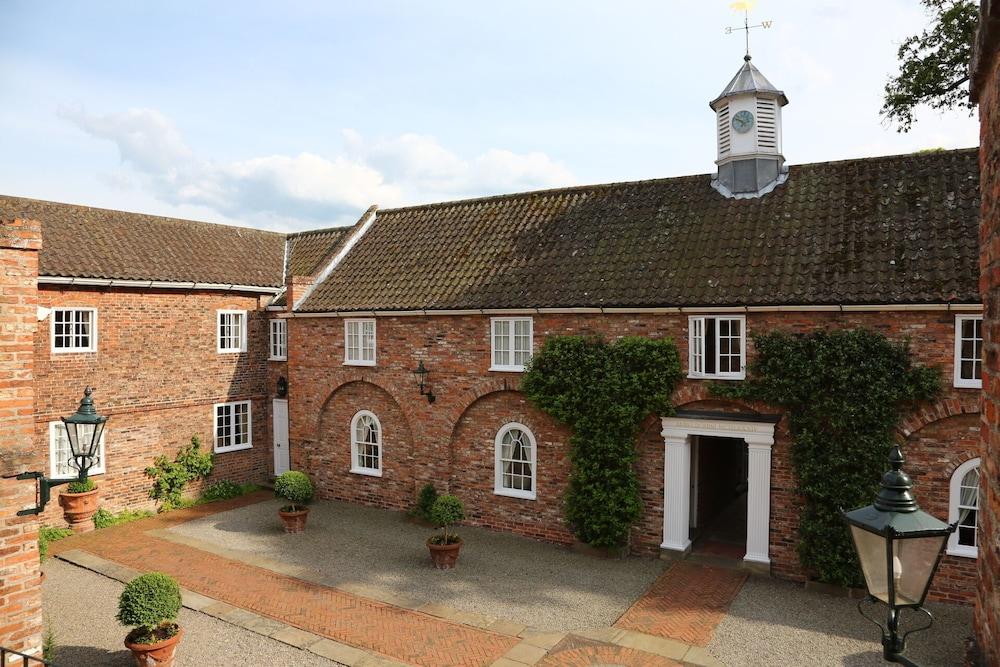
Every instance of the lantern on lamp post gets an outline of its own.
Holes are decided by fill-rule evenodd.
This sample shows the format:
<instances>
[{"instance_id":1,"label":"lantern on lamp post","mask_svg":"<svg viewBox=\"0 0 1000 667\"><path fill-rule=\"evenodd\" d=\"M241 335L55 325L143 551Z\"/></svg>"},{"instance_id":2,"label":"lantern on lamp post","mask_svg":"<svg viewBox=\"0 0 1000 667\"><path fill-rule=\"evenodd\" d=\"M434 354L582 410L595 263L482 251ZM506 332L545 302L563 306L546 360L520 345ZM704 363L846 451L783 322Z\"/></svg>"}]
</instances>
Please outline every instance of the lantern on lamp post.
<instances>
[{"instance_id":1,"label":"lantern on lamp post","mask_svg":"<svg viewBox=\"0 0 1000 667\"><path fill-rule=\"evenodd\" d=\"M67 462L69 466L77 471L77 477L53 480L45 477L42 472L26 472L17 476L18 480L34 479L38 480L38 502L36 507L19 511L18 515L40 514L51 497L51 487L75 481L85 482L90 469L97 463L101 439L108 417L97 413L91 397L93 390L88 386L76 412L71 416L61 418L65 428L70 448L70 458Z\"/></svg>"},{"instance_id":2,"label":"lantern on lamp post","mask_svg":"<svg viewBox=\"0 0 1000 667\"><path fill-rule=\"evenodd\" d=\"M949 535L955 530L956 524L949 525L920 510L912 493L913 481L901 468L904 460L900 447L894 444L889 456L890 470L883 475L880 489L873 504L842 514L849 526L868 590L868 597L858 603L859 612L866 618L879 626L882 632L883 657L886 661L907 665L916 665L902 654L908 634L928 629L933 622L933 617L923 606L931 582L939 564ZM900 633L901 612L907 609L926 615L928 621L925 625ZM886 626L864 613L861 603L867 601L888 606Z\"/></svg>"}]
</instances>

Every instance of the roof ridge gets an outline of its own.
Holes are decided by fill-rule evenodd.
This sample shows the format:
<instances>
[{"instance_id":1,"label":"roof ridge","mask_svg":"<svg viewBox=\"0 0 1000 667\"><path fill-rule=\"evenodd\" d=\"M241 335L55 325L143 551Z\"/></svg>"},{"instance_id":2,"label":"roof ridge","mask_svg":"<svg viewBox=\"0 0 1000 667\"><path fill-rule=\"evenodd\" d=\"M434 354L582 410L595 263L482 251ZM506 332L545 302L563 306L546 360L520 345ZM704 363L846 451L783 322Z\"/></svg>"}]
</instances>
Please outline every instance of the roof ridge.
<instances>
[{"instance_id":1,"label":"roof ridge","mask_svg":"<svg viewBox=\"0 0 1000 667\"><path fill-rule=\"evenodd\" d=\"M285 236L290 240L299 237L330 232L348 230L352 228L357 223L349 223L351 224L312 229L308 229L295 232L290 232Z\"/></svg>"},{"instance_id":2,"label":"roof ridge","mask_svg":"<svg viewBox=\"0 0 1000 667\"><path fill-rule=\"evenodd\" d=\"M423 209L430 209L461 205L469 205L514 199L559 194L572 194L584 191L615 188L623 186L652 184L670 181L681 181L686 179L713 178L713 173L683 175L603 183L595 183L490 195L388 208L379 208L378 212L382 214ZM923 149L907 153L900 153L887 155L812 162L788 165L790 169L798 169L823 165L836 165L851 162L871 162L911 156L929 157L944 154L954 154L979 150L978 146L953 149Z\"/></svg>"},{"instance_id":3,"label":"roof ridge","mask_svg":"<svg viewBox=\"0 0 1000 667\"><path fill-rule=\"evenodd\" d=\"M251 231L269 235L276 235L285 238L287 234L280 232L242 225L234 225L218 222L214 222L166 216L138 211L108 208L68 202L64 202L12 195L6 195L0 194L0 199L14 199L58 206L66 206L89 210L128 214L154 218L170 223L186 223L198 225L212 226Z\"/></svg>"}]
</instances>

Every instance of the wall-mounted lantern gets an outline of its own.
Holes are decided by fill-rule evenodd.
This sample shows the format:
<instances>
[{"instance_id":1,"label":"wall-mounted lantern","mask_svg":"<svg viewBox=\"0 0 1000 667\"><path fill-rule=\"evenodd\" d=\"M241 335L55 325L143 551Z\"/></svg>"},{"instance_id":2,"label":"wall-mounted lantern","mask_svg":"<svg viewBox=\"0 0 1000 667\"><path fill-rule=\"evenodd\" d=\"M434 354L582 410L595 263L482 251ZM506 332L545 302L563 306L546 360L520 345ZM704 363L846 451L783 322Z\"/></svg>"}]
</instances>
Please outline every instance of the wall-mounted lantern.
<instances>
[{"instance_id":1,"label":"wall-mounted lantern","mask_svg":"<svg viewBox=\"0 0 1000 667\"><path fill-rule=\"evenodd\" d=\"M281 399L286 397L288 392L288 381L284 376L280 376L277 380L276 385L276 393L277 397Z\"/></svg>"},{"instance_id":2,"label":"wall-mounted lantern","mask_svg":"<svg viewBox=\"0 0 1000 667\"><path fill-rule=\"evenodd\" d=\"M430 387L426 382L426 377L429 373L429 371L424 365L422 359L418 363L418 367L411 372L413 372L418 384L420 395L426 396L429 403L433 403L436 398Z\"/></svg>"},{"instance_id":3,"label":"wall-mounted lantern","mask_svg":"<svg viewBox=\"0 0 1000 667\"><path fill-rule=\"evenodd\" d=\"M26 472L17 476L17 480L38 479L38 503L36 507L20 511L16 514L21 516L41 513L51 496L51 487L75 481L86 481L90 468L97 463L101 437L108 418L96 412L91 396L94 390L87 386L78 409L72 416L62 418L71 450L70 466L78 471L78 478L53 480L46 478L42 472Z\"/></svg>"},{"instance_id":4,"label":"wall-mounted lantern","mask_svg":"<svg viewBox=\"0 0 1000 667\"><path fill-rule=\"evenodd\" d=\"M882 629L883 658L890 662L907 665L916 665L902 654L909 634L928 629L933 622L933 616L922 606L940 561L949 535L955 530L957 523L949 525L920 510L912 493L913 481L901 468L904 461L900 447L895 444L889 456L890 470L883 475L880 490L873 504L843 514L849 526L868 590L868 597L858 603L859 612ZM928 617L925 625L900 633L901 613L905 608ZM885 626L865 614L861 604L866 601L888 606L888 618Z\"/></svg>"}]
</instances>

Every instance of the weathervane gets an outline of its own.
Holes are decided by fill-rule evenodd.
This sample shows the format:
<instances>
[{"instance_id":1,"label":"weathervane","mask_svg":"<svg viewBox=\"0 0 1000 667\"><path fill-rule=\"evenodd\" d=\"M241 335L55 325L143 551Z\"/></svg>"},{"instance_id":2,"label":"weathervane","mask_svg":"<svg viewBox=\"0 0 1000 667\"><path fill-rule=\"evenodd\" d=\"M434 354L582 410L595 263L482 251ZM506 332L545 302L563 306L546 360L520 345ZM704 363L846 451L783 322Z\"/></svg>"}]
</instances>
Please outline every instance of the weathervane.
<instances>
[{"instance_id":1,"label":"weathervane","mask_svg":"<svg viewBox=\"0 0 1000 667\"><path fill-rule=\"evenodd\" d=\"M750 60L750 51L749 42L750 30L756 28L769 29L774 22L770 20L765 20L758 24L752 25L749 24L749 12L756 4L756 0L739 0L730 4L731 9L744 12L744 26L728 27L725 30L725 34L731 34L735 31L744 31L746 42L746 60Z\"/></svg>"}]
</instances>

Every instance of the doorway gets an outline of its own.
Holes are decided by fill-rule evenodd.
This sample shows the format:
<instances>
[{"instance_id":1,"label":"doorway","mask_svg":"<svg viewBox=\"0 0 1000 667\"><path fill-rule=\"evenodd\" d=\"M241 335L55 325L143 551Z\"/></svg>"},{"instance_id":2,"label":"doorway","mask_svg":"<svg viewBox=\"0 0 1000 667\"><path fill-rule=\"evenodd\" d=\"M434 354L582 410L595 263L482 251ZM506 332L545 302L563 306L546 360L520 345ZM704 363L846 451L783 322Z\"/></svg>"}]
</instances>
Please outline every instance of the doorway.
<instances>
[{"instance_id":1,"label":"doorway","mask_svg":"<svg viewBox=\"0 0 1000 667\"><path fill-rule=\"evenodd\" d=\"M747 530L748 448L746 441L740 438L701 435L692 437L691 508L690 534L695 552L740 559L745 555Z\"/></svg>"},{"instance_id":2,"label":"doorway","mask_svg":"<svg viewBox=\"0 0 1000 667\"><path fill-rule=\"evenodd\" d=\"M273 399L272 407L273 451L273 457L274 475L277 476L289 470L290 464L288 441L288 404L287 399Z\"/></svg>"}]
</instances>

